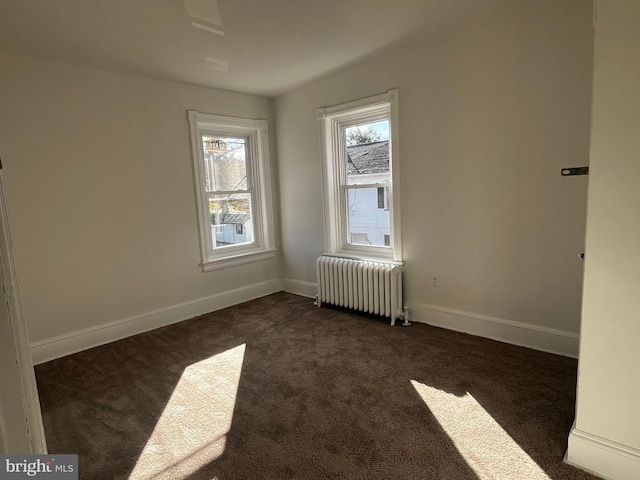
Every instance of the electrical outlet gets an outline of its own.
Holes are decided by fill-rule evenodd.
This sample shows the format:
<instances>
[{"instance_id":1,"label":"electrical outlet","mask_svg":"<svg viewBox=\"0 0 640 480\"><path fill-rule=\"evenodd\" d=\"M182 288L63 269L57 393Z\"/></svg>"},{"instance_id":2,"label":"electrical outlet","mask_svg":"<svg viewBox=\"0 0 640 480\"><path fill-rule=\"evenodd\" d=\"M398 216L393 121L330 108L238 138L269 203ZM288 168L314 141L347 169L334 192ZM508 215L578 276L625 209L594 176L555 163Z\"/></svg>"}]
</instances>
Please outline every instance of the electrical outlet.
<instances>
[{"instance_id":1,"label":"electrical outlet","mask_svg":"<svg viewBox=\"0 0 640 480\"><path fill-rule=\"evenodd\" d=\"M433 275L431 278L431 286L434 287L439 287L440 285L440 276L438 275Z\"/></svg>"}]
</instances>

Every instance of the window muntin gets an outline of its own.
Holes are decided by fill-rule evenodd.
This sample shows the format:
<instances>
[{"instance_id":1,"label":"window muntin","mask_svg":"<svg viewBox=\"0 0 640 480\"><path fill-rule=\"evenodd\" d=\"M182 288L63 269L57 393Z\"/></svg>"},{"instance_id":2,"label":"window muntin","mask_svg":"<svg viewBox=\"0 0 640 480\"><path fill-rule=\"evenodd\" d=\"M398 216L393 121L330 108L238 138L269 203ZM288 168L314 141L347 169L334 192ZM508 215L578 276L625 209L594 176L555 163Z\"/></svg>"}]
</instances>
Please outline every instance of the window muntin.
<instances>
[{"instance_id":1,"label":"window muntin","mask_svg":"<svg viewBox=\"0 0 640 480\"><path fill-rule=\"evenodd\" d=\"M385 94L337 106L318 109L318 117L321 122L323 142L325 201L325 248L330 253L378 259L402 261L399 208L400 200L397 187L399 181L397 136L397 90Z\"/></svg>"},{"instance_id":2,"label":"window muntin","mask_svg":"<svg viewBox=\"0 0 640 480\"><path fill-rule=\"evenodd\" d=\"M272 221L266 121L212 115L190 111L189 116L191 127L200 229L202 261L203 270L207 271L259 260L275 256Z\"/></svg>"}]
</instances>

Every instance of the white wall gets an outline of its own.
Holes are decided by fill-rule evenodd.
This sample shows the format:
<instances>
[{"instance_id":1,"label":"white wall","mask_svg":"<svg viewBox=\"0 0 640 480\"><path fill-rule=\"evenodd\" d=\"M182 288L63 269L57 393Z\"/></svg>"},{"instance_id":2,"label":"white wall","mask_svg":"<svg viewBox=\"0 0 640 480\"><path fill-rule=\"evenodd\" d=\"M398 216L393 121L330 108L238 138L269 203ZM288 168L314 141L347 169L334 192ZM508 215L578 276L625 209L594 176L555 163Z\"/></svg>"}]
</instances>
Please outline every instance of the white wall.
<instances>
[{"instance_id":1,"label":"white wall","mask_svg":"<svg viewBox=\"0 0 640 480\"><path fill-rule=\"evenodd\" d=\"M640 393L640 258L638 251L640 240L640 59L638 47L640 43L640 3L635 0L598 0L595 42L593 108L591 147L591 176L589 188L585 273L576 424L570 439L568 461L596 471L608 478L625 479L640 479L640 416L638 412Z\"/></svg>"},{"instance_id":2,"label":"white wall","mask_svg":"<svg viewBox=\"0 0 640 480\"><path fill-rule=\"evenodd\" d=\"M593 32L591 3L582 0L542 1L510 1L502 8L451 29L439 37L409 44L331 75L276 99L277 131L283 235L283 274L289 285L315 282L314 260L323 250L321 166L316 108L361 98L395 88L400 88L400 136L403 244L406 264L406 304L427 316L437 308L503 323L502 327L513 322L545 332L565 332L577 347L580 313L583 265L576 255L583 251L587 177L561 178L561 167L588 165ZM441 287L430 287L430 275L440 275Z\"/></svg>"},{"instance_id":3,"label":"white wall","mask_svg":"<svg viewBox=\"0 0 640 480\"><path fill-rule=\"evenodd\" d=\"M279 283L280 273L278 259L207 273L201 270L194 184L187 117L188 108L216 114L273 120L271 99L170 83L5 54L0 54L0 143L9 212L25 316L32 341L36 343L116 322L260 282ZM178 316L198 310L193 308L170 313ZM145 328L153 328L153 318Z\"/></svg>"}]
</instances>

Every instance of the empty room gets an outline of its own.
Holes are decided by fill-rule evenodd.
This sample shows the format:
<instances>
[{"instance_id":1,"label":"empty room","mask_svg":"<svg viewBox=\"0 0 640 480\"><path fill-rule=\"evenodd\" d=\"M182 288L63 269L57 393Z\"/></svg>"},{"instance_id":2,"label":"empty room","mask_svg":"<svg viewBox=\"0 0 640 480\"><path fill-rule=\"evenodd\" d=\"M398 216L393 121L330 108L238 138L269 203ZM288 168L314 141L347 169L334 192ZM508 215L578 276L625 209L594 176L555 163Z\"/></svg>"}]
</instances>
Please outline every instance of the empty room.
<instances>
[{"instance_id":1,"label":"empty room","mask_svg":"<svg viewBox=\"0 0 640 480\"><path fill-rule=\"evenodd\" d=\"M639 287L640 129L640 4L634 0L334 0L193 0L3 0L0 4L0 183L3 297L1 332L0 453L54 461L78 455L75 472L81 479L338 479L640 479Z\"/></svg>"}]
</instances>

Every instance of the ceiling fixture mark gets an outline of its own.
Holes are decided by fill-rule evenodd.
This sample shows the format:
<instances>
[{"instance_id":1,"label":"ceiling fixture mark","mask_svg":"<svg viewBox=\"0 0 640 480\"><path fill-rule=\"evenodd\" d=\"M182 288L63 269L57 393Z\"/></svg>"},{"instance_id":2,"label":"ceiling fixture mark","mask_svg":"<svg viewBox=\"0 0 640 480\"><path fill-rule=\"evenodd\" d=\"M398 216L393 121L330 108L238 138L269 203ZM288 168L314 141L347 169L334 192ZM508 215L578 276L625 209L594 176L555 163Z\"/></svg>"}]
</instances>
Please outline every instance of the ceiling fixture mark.
<instances>
[{"instance_id":1,"label":"ceiling fixture mark","mask_svg":"<svg viewBox=\"0 0 640 480\"><path fill-rule=\"evenodd\" d=\"M218 5L216 0L183 0L187 13L191 17L203 21L206 23L223 26L223 25Z\"/></svg>"},{"instance_id":2,"label":"ceiling fixture mark","mask_svg":"<svg viewBox=\"0 0 640 480\"><path fill-rule=\"evenodd\" d=\"M225 36L225 32L221 30L202 24L196 22L192 22L192 25L197 28L222 36Z\"/></svg>"},{"instance_id":3,"label":"ceiling fixture mark","mask_svg":"<svg viewBox=\"0 0 640 480\"><path fill-rule=\"evenodd\" d=\"M224 60L214 59L216 58L205 57L205 67L217 71L228 72L228 62Z\"/></svg>"}]
</instances>

